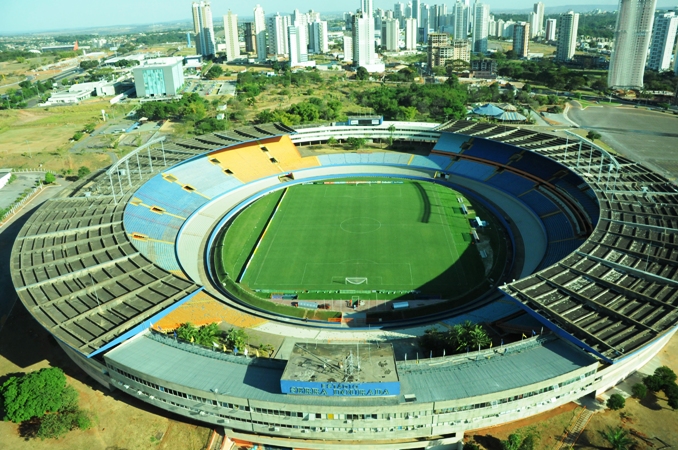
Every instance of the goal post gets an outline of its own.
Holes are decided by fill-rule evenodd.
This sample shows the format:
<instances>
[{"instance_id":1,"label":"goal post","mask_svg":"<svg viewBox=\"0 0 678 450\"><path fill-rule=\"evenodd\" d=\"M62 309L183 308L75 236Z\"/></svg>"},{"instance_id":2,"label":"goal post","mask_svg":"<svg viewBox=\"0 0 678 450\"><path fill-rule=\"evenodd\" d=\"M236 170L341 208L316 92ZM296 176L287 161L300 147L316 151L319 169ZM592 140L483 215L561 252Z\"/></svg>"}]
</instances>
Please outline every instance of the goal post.
<instances>
[{"instance_id":1,"label":"goal post","mask_svg":"<svg viewBox=\"0 0 678 450\"><path fill-rule=\"evenodd\" d=\"M346 277L345 279L345 283L355 285L368 284L368 278L366 277Z\"/></svg>"}]
</instances>

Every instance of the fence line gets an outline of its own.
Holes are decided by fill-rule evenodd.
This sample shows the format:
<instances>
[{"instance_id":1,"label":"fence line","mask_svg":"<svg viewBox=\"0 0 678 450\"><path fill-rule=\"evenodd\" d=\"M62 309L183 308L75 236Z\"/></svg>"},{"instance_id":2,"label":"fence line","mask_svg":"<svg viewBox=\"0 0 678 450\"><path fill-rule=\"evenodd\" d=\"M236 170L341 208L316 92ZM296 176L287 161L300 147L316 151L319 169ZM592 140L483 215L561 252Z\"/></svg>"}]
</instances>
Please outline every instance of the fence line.
<instances>
[{"instance_id":1,"label":"fence line","mask_svg":"<svg viewBox=\"0 0 678 450\"><path fill-rule=\"evenodd\" d=\"M42 183L37 186L28 194L19 201L12 204L9 210L3 214L0 218L0 228L17 212L22 209L24 205L32 199L36 194L41 192L44 188Z\"/></svg>"}]
</instances>

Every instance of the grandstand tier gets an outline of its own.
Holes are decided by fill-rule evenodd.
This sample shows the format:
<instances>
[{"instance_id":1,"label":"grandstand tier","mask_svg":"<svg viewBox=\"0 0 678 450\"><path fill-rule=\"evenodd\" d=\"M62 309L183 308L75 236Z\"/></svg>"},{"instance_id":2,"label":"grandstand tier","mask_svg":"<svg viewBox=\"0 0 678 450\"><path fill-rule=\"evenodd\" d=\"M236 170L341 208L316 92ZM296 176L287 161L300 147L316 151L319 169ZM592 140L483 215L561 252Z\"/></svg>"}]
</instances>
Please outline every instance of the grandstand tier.
<instances>
[{"instance_id":1,"label":"grandstand tier","mask_svg":"<svg viewBox=\"0 0 678 450\"><path fill-rule=\"evenodd\" d=\"M418 142L430 142L431 136L440 135L432 153L338 152L301 157L290 137L295 131L280 124L259 125L171 142L151 141L108 169L39 207L20 230L10 257L12 280L22 304L80 366L105 386L127 392L157 407L223 428L228 436L250 442L301 447L332 440L340 449L358 443L380 449L421 448L422 442L445 445L460 441L468 429L492 426L542 412L588 394L598 395L633 372L657 353L675 332L678 322L678 190L668 179L622 156L612 156L590 143L514 127L463 120L436 126L408 126L407 133ZM252 182L265 177L265 190L280 186L319 166L345 176L353 165L378 165L394 172L411 166L421 178L452 174L478 180L525 203L542 222L548 241L537 270L490 293L486 304L452 317L436 318L436 326L449 327L469 319L523 332L532 326L532 338L468 355L405 359L398 355L399 394L380 397L330 398L314 395L284 395L279 390L284 361L240 356L204 349L147 330L153 326L171 329L190 318L264 330L283 327L286 342L313 342L309 335L341 340L344 332L371 333L367 339L377 341L412 335L414 328L358 331L340 325L328 330L309 330L314 324L289 319L270 325L275 316L253 315L210 285L201 286L183 272L176 256L178 238L187 221L198 216L208 231L222 216L199 215L204 206L239 192L255 195ZM348 126L325 126L305 134L306 142L325 142L332 136L347 136ZM190 237L198 252L206 252L208 232ZM387 442L397 428L399 443Z\"/></svg>"}]
</instances>

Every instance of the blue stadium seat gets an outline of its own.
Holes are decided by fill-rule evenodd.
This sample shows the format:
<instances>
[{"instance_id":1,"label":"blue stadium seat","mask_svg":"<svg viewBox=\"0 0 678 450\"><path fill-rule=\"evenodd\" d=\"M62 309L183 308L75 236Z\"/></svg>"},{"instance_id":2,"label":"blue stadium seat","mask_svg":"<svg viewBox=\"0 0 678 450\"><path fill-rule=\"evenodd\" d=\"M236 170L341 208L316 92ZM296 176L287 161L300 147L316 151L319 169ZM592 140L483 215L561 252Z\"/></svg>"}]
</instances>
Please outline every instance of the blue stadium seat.
<instances>
[{"instance_id":1,"label":"blue stadium seat","mask_svg":"<svg viewBox=\"0 0 678 450\"><path fill-rule=\"evenodd\" d=\"M174 167L165 172L176 177L181 184L187 184L192 186L199 192L211 198L222 193L232 189L242 184L239 180L223 172L220 166L210 163L207 156L201 158L192 160Z\"/></svg>"},{"instance_id":2,"label":"blue stadium seat","mask_svg":"<svg viewBox=\"0 0 678 450\"><path fill-rule=\"evenodd\" d=\"M570 239L574 237L572 226L564 213L561 213L541 219L546 229L548 242Z\"/></svg>"},{"instance_id":3,"label":"blue stadium seat","mask_svg":"<svg viewBox=\"0 0 678 450\"><path fill-rule=\"evenodd\" d=\"M468 155L503 164L506 164L509 160L511 156L520 150L518 148L499 142L492 141L481 138L474 138L472 146L463 152L464 155Z\"/></svg>"},{"instance_id":4,"label":"blue stadium seat","mask_svg":"<svg viewBox=\"0 0 678 450\"><path fill-rule=\"evenodd\" d=\"M179 184L166 181L161 175L157 175L144 184L133 196L140 199L148 206L158 206L173 214L183 217L187 217L202 205L207 202L207 199L195 193L184 190Z\"/></svg>"},{"instance_id":5,"label":"blue stadium seat","mask_svg":"<svg viewBox=\"0 0 678 450\"><path fill-rule=\"evenodd\" d=\"M344 155L346 163L349 164L359 164L361 161L361 154L353 153L348 153Z\"/></svg>"},{"instance_id":6,"label":"blue stadium seat","mask_svg":"<svg viewBox=\"0 0 678 450\"><path fill-rule=\"evenodd\" d=\"M600 210L597 200L592 199L588 194L583 192L575 185L573 185L564 180L559 180L554 184L568 193L572 197L579 202L591 220L594 225L598 222ZM595 195L589 187L587 191L594 195Z\"/></svg>"},{"instance_id":7,"label":"blue stadium seat","mask_svg":"<svg viewBox=\"0 0 678 450\"><path fill-rule=\"evenodd\" d=\"M441 167L440 165L430 158L424 156L416 155L412 160L410 164L412 166L423 167L435 169L442 169L448 165L450 160L447 158L448 164L445 165Z\"/></svg>"},{"instance_id":8,"label":"blue stadium seat","mask_svg":"<svg viewBox=\"0 0 678 450\"><path fill-rule=\"evenodd\" d=\"M548 214L558 211L558 207L548 198L536 190L532 190L523 195L520 196L520 200L527 204L538 216L542 216Z\"/></svg>"},{"instance_id":9,"label":"blue stadium seat","mask_svg":"<svg viewBox=\"0 0 678 450\"><path fill-rule=\"evenodd\" d=\"M435 151L454 153L461 153L461 145L465 142L472 138L469 136L459 134L443 132L437 142L434 148Z\"/></svg>"},{"instance_id":10,"label":"blue stadium seat","mask_svg":"<svg viewBox=\"0 0 678 450\"><path fill-rule=\"evenodd\" d=\"M384 158L386 154L382 152L377 152L379 153L371 153L365 154L363 155L367 157L367 160L363 162L370 164L381 164L384 162Z\"/></svg>"},{"instance_id":11,"label":"blue stadium seat","mask_svg":"<svg viewBox=\"0 0 678 450\"><path fill-rule=\"evenodd\" d=\"M542 180L546 181L552 178L557 172L561 171L565 168L557 163L545 157L525 150L521 155L521 158L510 162L510 167L526 172Z\"/></svg>"},{"instance_id":12,"label":"blue stadium seat","mask_svg":"<svg viewBox=\"0 0 678 450\"><path fill-rule=\"evenodd\" d=\"M174 246L168 244L157 242L132 239L133 245L147 258L162 268L168 271L180 271L181 269L176 257Z\"/></svg>"},{"instance_id":13,"label":"blue stadium seat","mask_svg":"<svg viewBox=\"0 0 678 450\"><path fill-rule=\"evenodd\" d=\"M384 163L388 164L407 165L411 157L411 154L395 153L386 153L384 156Z\"/></svg>"},{"instance_id":14,"label":"blue stadium seat","mask_svg":"<svg viewBox=\"0 0 678 450\"><path fill-rule=\"evenodd\" d=\"M450 165L452 161L451 157L441 155L431 154L428 156L428 160L429 159L435 163L439 168L444 169Z\"/></svg>"},{"instance_id":15,"label":"blue stadium seat","mask_svg":"<svg viewBox=\"0 0 678 450\"><path fill-rule=\"evenodd\" d=\"M513 194L517 196L522 194L534 187L534 182L516 174L506 171L493 176L486 182L491 185L495 186L505 191Z\"/></svg>"},{"instance_id":16,"label":"blue stadium seat","mask_svg":"<svg viewBox=\"0 0 678 450\"><path fill-rule=\"evenodd\" d=\"M171 215L154 213L144 206L136 206L128 204L125 210L123 221L125 229L128 233L132 233L136 232L147 236L150 238L170 242L175 242L177 234L184 221Z\"/></svg>"},{"instance_id":17,"label":"blue stadium seat","mask_svg":"<svg viewBox=\"0 0 678 450\"><path fill-rule=\"evenodd\" d=\"M495 167L475 162L461 160L453 164L448 170L452 173L479 180L484 180L492 174L496 170Z\"/></svg>"}]
</instances>

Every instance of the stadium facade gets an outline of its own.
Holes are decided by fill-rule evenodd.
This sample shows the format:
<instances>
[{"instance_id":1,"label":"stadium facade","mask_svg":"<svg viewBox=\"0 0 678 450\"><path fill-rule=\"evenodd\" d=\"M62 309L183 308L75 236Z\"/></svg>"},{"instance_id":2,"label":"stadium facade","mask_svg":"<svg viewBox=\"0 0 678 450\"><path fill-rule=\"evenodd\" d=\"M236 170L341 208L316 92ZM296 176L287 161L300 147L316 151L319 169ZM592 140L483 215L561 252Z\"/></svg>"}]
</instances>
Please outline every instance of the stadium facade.
<instances>
[{"instance_id":1,"label":"stadium facade","mask_svg":"<svg viewBox=\"0 0 678 450\"><path fill-rule=\"evenodd\" d=\"M676 332L678 293L675 232L678 216L676 187L665 178L622 157L612 155L575 135L559 136L488 123L460 121L441 124L391 122L362 126L335 125L292 129L279 124L261 125L169 143L161 139L152 141L36 211L21 230L12 253L12 279L22 303L74 361L103 386L125 392L159 408L222 428L226 439L237 444L251 442L286 448L368 448L399 449L456 448L468 431L529 417L588 395L595 396L617 384L652 358ZM215 235L228 218L269 192L292 184L344 176L390 176L442 183L473 193L495 209L511 230L514 252L510 262L517 278L490 291L471 307L434 321L452 325L466 319L533 328L523 340L461 355L405 359L382 356L384 342L416 334L419 324L348 329L327 323L307 323L261 311L247 310L214 282L209 262ZM308 373L327 370L307 357L305 370L292 371L286 359L255 358L200 348L157 331L152 325L197 297L220 301L243 314L252 314L267 323L258 330L276 330L296 342L297 354L307 355L314 342L356 345L356 351L383 358L384 380L326 378L314 385ZM375 151L316 154L307 147L333 138L341 142L351 137L428 145L426 154ZM513 318L530 316L522 325Z\"/></svg>"}]
</instances>

